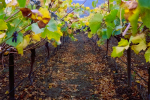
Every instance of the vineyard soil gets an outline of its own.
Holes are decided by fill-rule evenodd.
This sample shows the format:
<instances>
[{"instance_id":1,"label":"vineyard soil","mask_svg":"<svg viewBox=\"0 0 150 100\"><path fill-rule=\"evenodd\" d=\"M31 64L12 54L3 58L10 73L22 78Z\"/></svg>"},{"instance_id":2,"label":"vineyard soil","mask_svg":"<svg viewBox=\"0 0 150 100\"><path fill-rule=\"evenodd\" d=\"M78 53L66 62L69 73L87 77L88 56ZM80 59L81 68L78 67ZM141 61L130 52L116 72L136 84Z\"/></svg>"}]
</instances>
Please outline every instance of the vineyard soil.
<instances>
[{"instance_id":1,"label":"vineyard soil","mask_svg":"<svg viewBox=\"0 0 150 100\"><path fill-rule=\"evenodd\" d=\"M111 47L114 45L118 45L114 38L110 40L108 58L105 57L106 51L105 45L98 48L92 40L88 38L86 34L81 34L75 37L79 40L74 42L69 40L59 49L53 57L51 57L47 64L43 65L34 73L33 78L33 86L30 86L29 80L27 79L17 88L15 92L15 98L20 99L26 100L27 98L30 100L36 99L37 100L47 99L48 100L54 99L59 100L86 100L84 99L91 100L101 100L99 99L108 100L120 100L124 99L129 100L142 100L142 97L140 91L138 91L138 87L134 87L137 85L142 87L146 87L146 83L140 80L140 81L133 82L133 87L129 88L127 86L127 78L126 65L121 62L118 58L116 59L117 65L117 70L113 58L109 57L112 50ZM22 78L27 77L30 67L30 51L24 52L24 56L15 55L15 86ZM141 62L145 62L142 51L138 56L133 53L132 65L135 69L144 79L148 80L147 64ZM0 75L0 99L7 94L8 89L8 70L5 70ZM41 46L43 47L36 49L36 59L34 69L41 63L45 60L47 53L45 46ZM6 55L4 63L6 64L6 69L8 68L8 58ZM124 54L124 56L120 58L126 63L126 58ZM49 45L50 49L50 53L55 48ZM145 95L147 90L145 90L144 93ZM140 79L137 77L136 75L136 79Z\"/></svg>"}]
</instances>

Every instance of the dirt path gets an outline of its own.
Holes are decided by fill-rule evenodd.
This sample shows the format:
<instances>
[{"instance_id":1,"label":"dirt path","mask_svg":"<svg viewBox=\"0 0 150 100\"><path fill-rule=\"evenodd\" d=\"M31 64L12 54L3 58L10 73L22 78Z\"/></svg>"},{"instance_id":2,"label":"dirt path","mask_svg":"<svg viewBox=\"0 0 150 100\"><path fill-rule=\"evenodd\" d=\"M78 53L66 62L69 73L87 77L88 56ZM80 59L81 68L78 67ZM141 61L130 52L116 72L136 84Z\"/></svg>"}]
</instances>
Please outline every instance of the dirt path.
<instances>
[{"instance_id":1,"label":"dirt path","mask_svg":"<svg viewBox=\"0 0 150 100\"><path fill-rule=\"evenodd\" d=\"M69 40L69 42L65 43L62 47L53 58L50 59L46 66L44 66L35 73L35 79L34 86L29 88L33 88L34 92L31 92L31 95L26 96L27 98L36 99L40 97L41 98L47 99L66 100L64 99L71 100L86 100L84 99L91 100L96 100L105 99L109 100L116 99L120 100L121 99L129 99L129 96L131 100L132 99L141 100L137 92L136 95L132 96L132 90L127 88L125 84L126 84L126 80L125 73L121 71L121 67L119 71L121 73L115 74L115 72L114 61L110 58L106 59L105 57L104 59L105 53L105 51L103 50L98 49L98 47L94 45L94 43L84 35L82 34L83 35L78 35L75 37L79 40L75 42Z\"/></svg>"}]
</instances>

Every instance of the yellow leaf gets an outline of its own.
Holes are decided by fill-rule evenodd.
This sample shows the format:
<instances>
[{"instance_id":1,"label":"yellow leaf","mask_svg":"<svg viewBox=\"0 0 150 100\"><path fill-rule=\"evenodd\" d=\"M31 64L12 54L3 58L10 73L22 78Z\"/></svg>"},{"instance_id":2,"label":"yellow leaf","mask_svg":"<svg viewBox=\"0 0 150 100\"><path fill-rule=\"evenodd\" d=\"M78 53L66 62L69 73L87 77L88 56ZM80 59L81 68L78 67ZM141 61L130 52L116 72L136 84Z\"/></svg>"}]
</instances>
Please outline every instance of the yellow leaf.
<instances>
[{"instance_id":1,"label":"yellow leaf","mask_svg":"<svg viewBox=\"0 0 150 100\"><path fill-rule=\"evenodd\" d=\"M86 22L85 25L88 26L89 26L89 22Z\"/></svg>"},{"instance_id":2,"label":"yellow leaf","mask_svg":"<svg viewBox=\"0 0 150 100\"><path fill-rule=\"evenodd\" d=\"M66 18L64 18L64 21L68 21L68 19Z\"/></svg>"},{"instance_id":3,"label":"yellow leaf","mask_svg":"<svg viewBox=\"0 0 150 100\"><path fill-rule=\"evenodd\" d=\"M58 11L61 12L65 9L59 8Z\"/></svg>"},{"instance_id":4,"label":"yellow leaf","mask_svg":"<svg viewBox=\"0 0 150 100\"><path fill-rule=\"evenodd\" d=\"M125 9L125 13L128 13L129 11L129 9Z\"/></svg>"},{"instance_id":5,"label":"yellow leaf","mask_svg":"<svg viewBox=\"0 0 150 100\"><path fill-rule=\"evenodd\" d=\"M27 45L28 47L28 45L30 41L30 35L26 35L23 40L23 43L22 41L19 45L18 44L16 48L18 52L18 54L24 55L23 54L23 50Z\"/></svg>"},{"instance_id":6,"label":"yellow leaf","mask_svg":"<svg viewBox=\"0 0 150 100\"><path fill-rule=\"evenodd\" d=\"M8 29L7 24L4 20L0 19L0 24L1 22L0 26L0 30L7 30Z\"/></svg>"},{"instance_id":7,"label":"yellow leaf","mask_svg":"<svg viewBox=\"0 0 150 100\"><path fill-rule=\"evenodd\" d=\"M87 7L86 6L86 10L89 10L91 8Z\"/></svg>"},{"instance_id":8,"label":"yellow leaf","mask_svg":"<svg viewBox=\"0 0 150 100\"><path fill-rule=\"evenodd\" d=\"M131 41L132 41L133 45L131 47L132 51L133 49L136 54L138 54L141 50L145 50L147 47L146 43L145 34L139 34L135 36L134 36ZM135 45L134 46L134 44L135 44Z\"/></svg>"},{"instance_id":9,"label":"yellow leaf","mask_svg":"<svg viewBox=\"0 0 150 100\"><path fill-rule=\"evenodd\" d=\"M6 91L5 94L9 94L9 91Z\"/></svg>"},{"instance_id":10,"label":"yellow leaf","mask_svg":"<svg viewBox=\"0 0 150 100\"><path fill-rule=\"evenodd\" d=\"M41 34L33 34L32 37L33 41L40 41L41 40L40 36L41 38Z\"/></svg>"},{"instance_id":11,"label":"yellow leaf","mask_svg":"<svg viewBox=\"0 0 150 100\"><path fill-rule=\"evenodd\" d=\"M4 54L5 56L9 54L9 51L6 51Z\"/></svg>"},{"instance_id":12,"label":"yellow leaf","mask_svg":"<svg viewBox=\"0 0 150 100\"><path fill-rule=\"evenodd\" d=\"M98 10L99 9L94 9L94 12L97 12Z\"/></svg>"},{"instance_id":13,"label":"yellow leaf","mask_svg":"<svg viewBox=\"0 0 150 100\"><path fill-rule=\"evenodd\" d=\"M57 31L62 37L63 35L63 34L60 28L61 27L57 27Z\"/></svg>"},{"instance_id":14,"label":"yellow leaf","mask_svg":"<svg viewBox=\"0 0 150 100\"><path fill-rule=\"evenodd\" d=\"M150 46L150 42L146 45L149 46Z\"/></svg>"},{"instance_id":15,"label":"yellow leaf","mask_svg":"<svg viewBox=\"0 0 150 100\"><path fill-rule=\"evenodd\" d=\"M31 19L36 19L37 15L38 14L32 14L31 17Z\"/></svg>"},{"instance_id":16,"label":"yellow leaf","mask_svg":"<svg viewBox=\"0 0 150 100\"><path fill-rule=\"evenodd\" d=\"M39 100L42 100L42 98L39 98Z\"/></svg>"},{"instance_id":17,"label":"yellow leaf","mask_svg":"<svg viewBox=\"0 0 150 100\"><path fill-rule=\"evenodd\" d=\"M49 88L50 89L53 87L50 85Z\"/></svg>"},{"instance_id":18,"label":"yellow leaf","mask_svg":"<svg viewBox=\"0 0 150 100\"><path fill-rule=\"evenodd\" d=\"M42 18L51 18L50 15L50 14L47 8L42 8L42 6L39 10L39 12L43 15Z\"/></svg>"},{"instance_id":19,"label":"yellow leaf","mask_svg":"<svg viewBox=\"0 0 150 100\"><path fill-rule=\"evenodd\" d=\"M138 80L135 81L138 83L140 83L140 81Z\"/></svg>"}]
</instances>

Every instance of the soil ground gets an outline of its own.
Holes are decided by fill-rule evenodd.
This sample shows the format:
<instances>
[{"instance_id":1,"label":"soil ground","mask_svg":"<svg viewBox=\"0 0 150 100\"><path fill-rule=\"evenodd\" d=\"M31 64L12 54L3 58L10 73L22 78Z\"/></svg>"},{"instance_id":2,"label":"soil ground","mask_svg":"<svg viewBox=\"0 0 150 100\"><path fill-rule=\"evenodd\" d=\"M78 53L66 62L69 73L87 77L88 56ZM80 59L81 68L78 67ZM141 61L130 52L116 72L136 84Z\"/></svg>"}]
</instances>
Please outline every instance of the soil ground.
<instances>
[{"instance_id":1,"label":"soil ground","mask_svg":"<svg viewBox=\"0 0 150 100\"><path fill-rule=\"evenodd\" d=\"M16 89L15 94L15 98L19 100L141 100L146 97L147 89L147 83L142 80L133 72L132 73L133 80L132 84L134 84L129 88L127 85L127 76L126 65L117 58L116 61L117 68L116 68L114 59L110 57L112 49L111 49L113 45L117 45L116 39L112 38L109 42L109 50L107 59L106 56L106 45L99 47L92 40L94 39L89 39L86 34L75 35L78 41L73 41L69 40L61 46L61 48L57 51L55 55L50 58L47 63L42 65L35 71L33 77L32 75L33 81L32 87L28 78L25 79ZM27 76L30 69L30 52L28 51L22 56L15 54L15 87L19 81ZM147 69L148 65L145 61L144 56L143 58L144 53L142 52L138 55L132 54L132 66L144 79L148 81L148 76ZM6 56L4 61L6 68L0 75L0 100L7 94L9 89L8 72L8 57ZM46 59L47 53L46 49L43 45L41 48L36 49L36 62L34 65L34 70ZM126 63L126 55L120 58ZM49 45L51 54L54 48L50 45Z\"/></svg>"}]
</instances>

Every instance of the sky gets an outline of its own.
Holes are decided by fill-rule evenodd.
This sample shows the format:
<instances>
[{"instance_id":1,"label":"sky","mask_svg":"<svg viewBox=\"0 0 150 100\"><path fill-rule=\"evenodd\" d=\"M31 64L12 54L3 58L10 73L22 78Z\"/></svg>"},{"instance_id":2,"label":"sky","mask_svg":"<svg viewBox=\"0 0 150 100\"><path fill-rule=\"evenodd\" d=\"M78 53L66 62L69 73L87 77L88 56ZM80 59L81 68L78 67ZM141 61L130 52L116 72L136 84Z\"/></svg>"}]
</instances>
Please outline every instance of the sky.
<instances>
[{"instance_id":1,"label":"sky","mask_svg":"<svg viewBox=\"0 0 150 100\"><path fill-rule=\"evenodd\" d=\"M92 2L96 0L88 0L84 3L85 0L73 0L72 4L73 3L76 3L83 4L83 2L85 7L91 7L89 8L93 9ZM98 2L97 6L98 6L106 1L104 0L98 0ZM89 14L89 12L85 12L87 13L85 14L80 15L80 17L88 16Z\"/></svg>"},{"instance_id":2,"label":"sky","mask_svg":"<svg viewBox=\"0 0 150 100\"><path fill-rule=\"evenodd\" d=\"M92 8L92 2L96 0L87 0L84 5L86 7L90 7L92 10L93 6ZM73 3L77 3L81 4L86 0L73 0L72 4ZM104 3L104 0L98 0L98 4L96 5L101 5L99 4Z\"/></svg>"}]
</instances>

